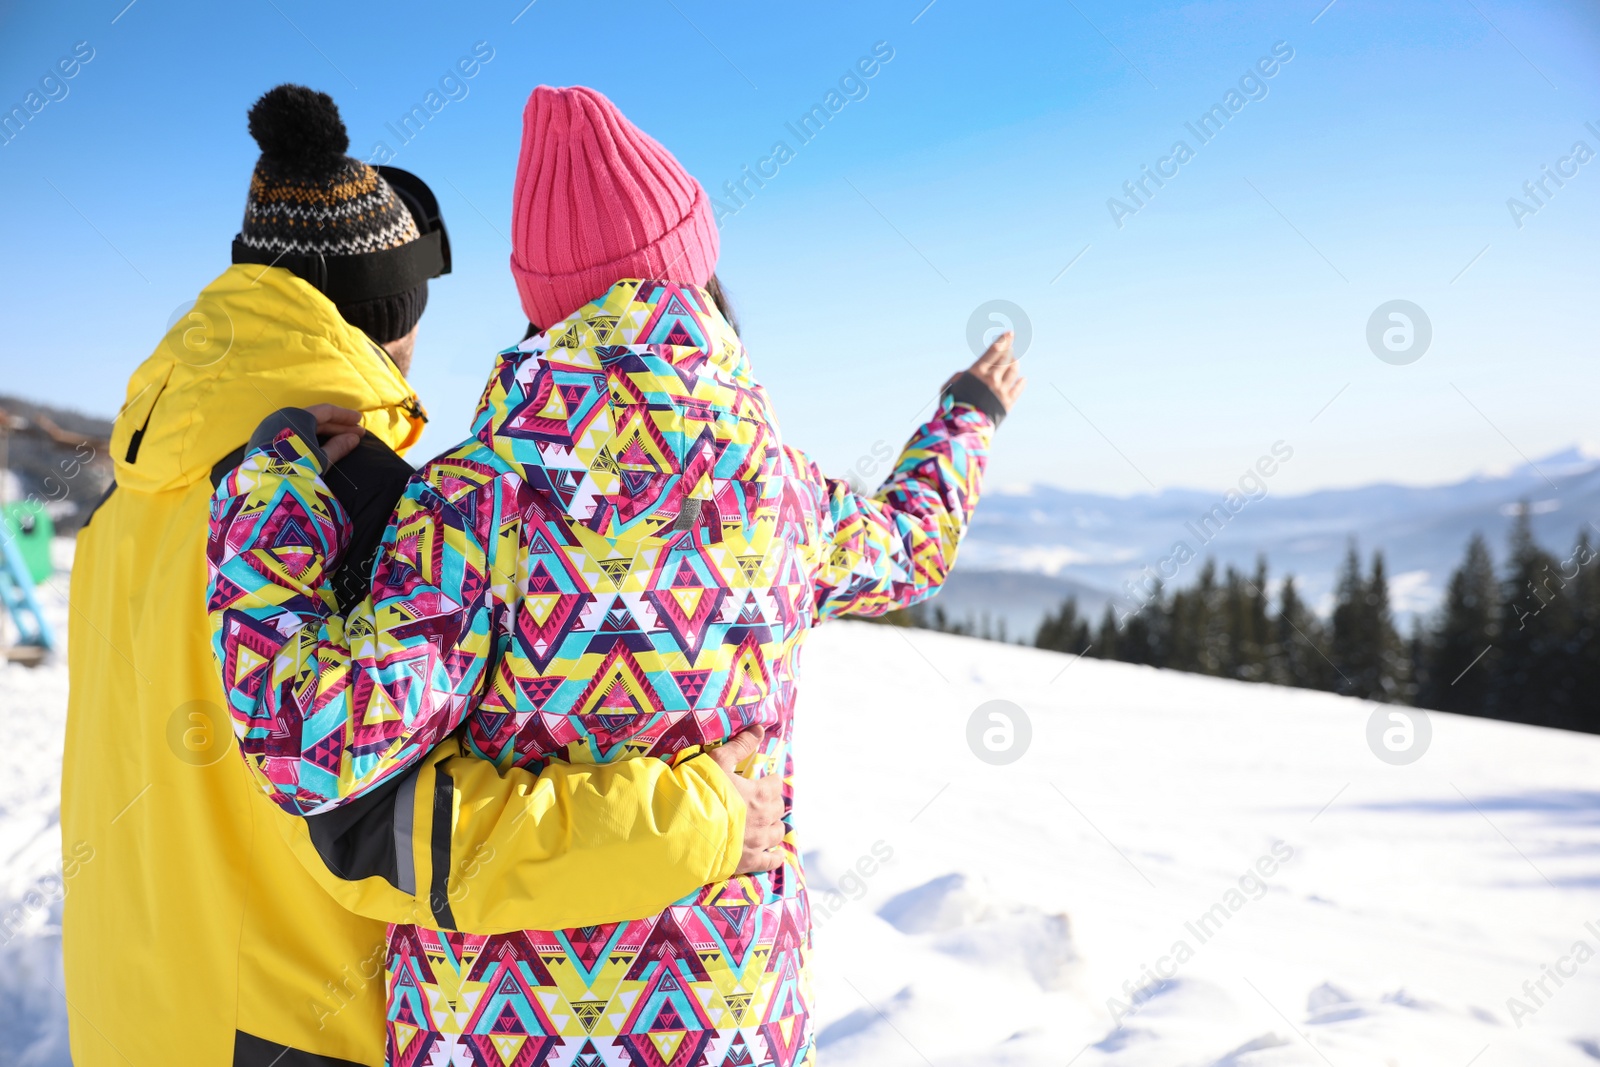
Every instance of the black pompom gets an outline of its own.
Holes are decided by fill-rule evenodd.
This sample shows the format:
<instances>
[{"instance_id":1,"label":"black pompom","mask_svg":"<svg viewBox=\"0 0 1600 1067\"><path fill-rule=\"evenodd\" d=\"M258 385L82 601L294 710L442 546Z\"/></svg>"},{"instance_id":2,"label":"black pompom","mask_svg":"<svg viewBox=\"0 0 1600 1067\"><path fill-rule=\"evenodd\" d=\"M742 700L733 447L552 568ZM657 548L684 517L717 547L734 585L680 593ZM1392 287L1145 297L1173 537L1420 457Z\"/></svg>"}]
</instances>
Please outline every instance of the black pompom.
<instances>
[{"instance_id":1,"label":"black pompom","mask_svg":"<svg viewBox=\"0 0 1600 1067\"><path fill-rule=\"evenodd\" d=\"M334 100L326 94L301 85L283 84L268 91L251 108L248 118L250 134L261 148L263 155L288 166L307 167L334 162L344 155L349 146L349 137Z\"/></svg>"}]
</instances>

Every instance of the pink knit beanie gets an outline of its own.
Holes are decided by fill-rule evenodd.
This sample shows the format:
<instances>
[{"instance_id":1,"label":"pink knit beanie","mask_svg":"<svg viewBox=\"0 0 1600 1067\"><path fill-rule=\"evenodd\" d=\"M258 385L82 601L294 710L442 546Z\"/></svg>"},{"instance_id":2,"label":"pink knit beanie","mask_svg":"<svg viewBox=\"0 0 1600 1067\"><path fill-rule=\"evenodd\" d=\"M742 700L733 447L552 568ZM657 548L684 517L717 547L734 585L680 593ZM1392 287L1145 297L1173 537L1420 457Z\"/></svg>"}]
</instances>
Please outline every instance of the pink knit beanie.
<instances>
[{"instance_id":1,"label":"pink knit beanie","mask_svg":"<svg viewBox=\"0 0 1600 1067\"><path fill-rule=\"evenodd\" d=\"M514 189L511 265L526 316L544 329L601 295L621 278L646 278L704 285L713 274L720 245L709 198L698 181L688 174L666 149L627 120L605 96L587 87L554 88L542 85L534 89L525 108L523 140Z\"/></svg>"}]
</instances>

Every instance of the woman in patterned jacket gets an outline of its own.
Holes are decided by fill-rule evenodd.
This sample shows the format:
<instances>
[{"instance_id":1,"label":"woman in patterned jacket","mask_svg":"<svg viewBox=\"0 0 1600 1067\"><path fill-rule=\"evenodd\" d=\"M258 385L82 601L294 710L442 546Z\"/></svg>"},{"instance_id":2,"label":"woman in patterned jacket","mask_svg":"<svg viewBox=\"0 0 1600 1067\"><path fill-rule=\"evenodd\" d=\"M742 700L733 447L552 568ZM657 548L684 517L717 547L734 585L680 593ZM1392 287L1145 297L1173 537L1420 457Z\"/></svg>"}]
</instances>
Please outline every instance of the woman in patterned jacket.
<instances>
[{"instance_id":1,"label":"woman in patterned jacket","mask_svg":"<svg viewBox=\"0 0 1600 1067\"><path fill-rule=\"evenodd\" d=\"M212 507L210 617L242 755L278 805L300 816L328 811L385 785L447 740L502 773L632 759L689 760L753 726L766 738L743 773L783 776L786 825L792 797L790 742L800 648L809 629L827 617L877 614L923 600L943 584L975 505L992 433L1023 387L1006 335L944 388L935 414L914 433L882 488L860 495L785 443L714 279L718 239L707 194L673 157L591 89L538 87L528 101L515 195L513 268L531 336L499 355L467 439L416 474L395 511L373 569L370 597L342 617L326 583L347 538L347 519L320 474L357 440L346 420L286 409L261 424L241 465L219 485ZM813 1059L808 909L797 845L790 831L764 871L726 876L650 916L609 914L602 903L558 930L456 929L447 895L436 893L427 925L392 925L386 959L390 1064L793 1065Z\"/></svg>"}]
</instances>

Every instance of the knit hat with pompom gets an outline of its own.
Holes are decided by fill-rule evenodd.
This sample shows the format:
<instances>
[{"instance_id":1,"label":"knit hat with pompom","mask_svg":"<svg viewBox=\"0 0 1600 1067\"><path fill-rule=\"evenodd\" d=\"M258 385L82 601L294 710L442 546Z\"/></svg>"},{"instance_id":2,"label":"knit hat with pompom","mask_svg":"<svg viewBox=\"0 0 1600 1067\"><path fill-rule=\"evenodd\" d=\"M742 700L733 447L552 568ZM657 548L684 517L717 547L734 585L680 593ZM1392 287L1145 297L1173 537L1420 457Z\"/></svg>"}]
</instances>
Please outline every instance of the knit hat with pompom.
<instances>
[{"instance_id":1,"label":"knit hat with pompom","mask_svg":"<svg viewBox=\"0 0 1600 1067\"><path fill-rule=\"evenodd\" d=\"M417 240L422 235L407 206L373 167L346 154L350 138L335 103L329 95L299 85L283 84L265 93L249 111L249 131L262 152L253 174L239 241L253 250L273 254L345 256L386 250ZM337 306L343 317L382 345L403 338L418 323L427 303L426 281L402 294Z\"/></svg>"}]
</instances>

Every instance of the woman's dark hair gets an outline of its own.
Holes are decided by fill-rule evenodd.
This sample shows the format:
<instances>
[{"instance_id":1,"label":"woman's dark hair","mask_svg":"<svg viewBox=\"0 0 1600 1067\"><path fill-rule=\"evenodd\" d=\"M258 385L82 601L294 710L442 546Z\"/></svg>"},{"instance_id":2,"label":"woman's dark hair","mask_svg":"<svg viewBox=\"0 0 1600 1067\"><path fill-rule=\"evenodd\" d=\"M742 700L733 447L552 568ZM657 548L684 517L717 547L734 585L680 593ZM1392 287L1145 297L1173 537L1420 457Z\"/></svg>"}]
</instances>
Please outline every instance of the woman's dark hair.
<instances>
[{"instance_id":1,"label":"woman's dark hair","mask_svg":"<svg viewBox=\"0 0 1600 1067\"><path fill-rule=\"evenodd\" d=\"M719 311L733 329L736 335L740 332L737 318L718 275L713 274L704 287ZM536 336L542 332L542 328L530 321L522 341Z\"/></svg>"},{"instance_id":2,"label":"woman's dark hair","mask_svg":"<svg viewBox=\"0 0 1600 1067\"><path fill-rule=\"evenodd\" d=\"M708 281L705 287L721 314L733 329L736 335L740 333L738 320L719 277L714 273Z\"/></svg>"}]
</instances>

